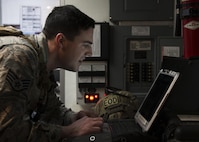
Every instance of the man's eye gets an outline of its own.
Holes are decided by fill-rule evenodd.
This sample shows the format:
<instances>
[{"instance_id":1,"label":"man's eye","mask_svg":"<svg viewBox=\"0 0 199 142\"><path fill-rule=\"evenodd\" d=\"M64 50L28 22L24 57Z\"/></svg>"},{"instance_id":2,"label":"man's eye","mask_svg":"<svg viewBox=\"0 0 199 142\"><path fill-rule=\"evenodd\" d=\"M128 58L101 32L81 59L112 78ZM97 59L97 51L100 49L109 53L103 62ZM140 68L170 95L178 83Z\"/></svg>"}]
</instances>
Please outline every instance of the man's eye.
<instances>
[{"instance_id":1,"label":"man's eye","mask_svg":"<svg viewBox=\"0 0 199 142\"><path fill-rule=\"evenodd\" d=\"M91 48L93 46L89 44L84 44L83 47L86 48Z\"/></svg>"}]
</instances>

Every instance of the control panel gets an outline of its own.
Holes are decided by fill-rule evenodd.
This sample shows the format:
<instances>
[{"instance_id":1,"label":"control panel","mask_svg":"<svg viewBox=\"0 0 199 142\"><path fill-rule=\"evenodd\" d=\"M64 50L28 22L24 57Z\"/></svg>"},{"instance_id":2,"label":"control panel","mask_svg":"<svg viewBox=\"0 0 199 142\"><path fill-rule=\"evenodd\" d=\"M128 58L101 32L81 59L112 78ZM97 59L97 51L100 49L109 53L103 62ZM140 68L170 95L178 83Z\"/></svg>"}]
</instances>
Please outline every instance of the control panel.
<instances>
[{"instance_id":1,"label":"control panel","mask_svg":"<svg viewBox=\"0 0 199 142\"><path fill-rule=\"evenodd\" d=\"M143 100L144 95L145 96L154 80L161 67L163 55L164 56L181 57L183 49L182 38L173 36L173 26L155 26L157 25L151 26L126 26L111 26L110 31L111 37L110 44L111 44L110 48L109 73L110 71L109 78L109 86L129 91L133 93Z\"/></svg>"},{"instance_id":2,"label":"control panel","mask_svg":"<svg viewBox=\"0 0 199 142\"><path fill-rule=\"evenodd\" d=\"M155 53L155 47L154 40L151 36L151 38L147 37L144 37L140 38L131 38L127 39L126 54L126 88L134 92L141 92L141 87L143 92L147 90L145 89L148 89L148 86L151 85L151 84L154 79L155 73L155 60L156 60L154 55Z\"/></svg>"},{"instance_id":3,"label":"control panel","mask_svg":"<svg viewBox=\"0 0 199 142\"><path fill-rule=\"evenodd\" d=\"M107 62L105 61L86 61L79 67L78 78L78 83L79 93L77 96L77 103L81 105L86 104L92 104L97 102L104 94L104 89L107 85L108 81L107 76Z\"/></svg>"}]
</instances>

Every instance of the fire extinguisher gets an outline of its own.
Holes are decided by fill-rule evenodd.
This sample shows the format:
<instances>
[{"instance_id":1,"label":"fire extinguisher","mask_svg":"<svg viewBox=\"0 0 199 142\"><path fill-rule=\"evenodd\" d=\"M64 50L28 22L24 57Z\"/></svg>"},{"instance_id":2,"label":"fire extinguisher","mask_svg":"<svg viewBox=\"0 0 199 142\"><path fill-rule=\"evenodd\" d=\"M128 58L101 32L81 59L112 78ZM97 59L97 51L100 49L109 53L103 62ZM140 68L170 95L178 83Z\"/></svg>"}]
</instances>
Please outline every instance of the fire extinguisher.
<instances>
[{"instance_id":1,"label":"fire extinguisher","mask_svg":"<svg viewBox=\"0 0 199 142\"><path fill-rule=\"evenodd\" d=\"M182 32L183 37L184 55L184 58L199 57L199 0L182 0L181 3L181 15L182 23L183 29L182 27L183 33Z\"/></svg>"}]
</instances>

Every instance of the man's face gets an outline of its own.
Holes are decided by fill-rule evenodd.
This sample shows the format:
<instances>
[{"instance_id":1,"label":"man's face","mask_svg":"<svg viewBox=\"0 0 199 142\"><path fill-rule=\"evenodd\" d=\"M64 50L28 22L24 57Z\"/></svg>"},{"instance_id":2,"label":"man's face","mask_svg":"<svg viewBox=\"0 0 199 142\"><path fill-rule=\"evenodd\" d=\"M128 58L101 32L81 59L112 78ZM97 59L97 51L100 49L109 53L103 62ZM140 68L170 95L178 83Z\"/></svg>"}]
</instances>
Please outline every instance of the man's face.
<instances>
[{"instance_id":1,"label":"man's face","mask_svg":"<svg viewBox=\"0 0 199 142\"><path fill-rule=\"evenodd\" d=\"M83 31L77 36L75 38L73 41L67 40L68 41L63 43L64 48L63 48L61 53L59 55L59 61L61 64L60 66L65 69L72 71L78 71L79 67L85 58L92 55L92 51L93 35L93 28L90 28L89 30Z\"/></svg>"}]
</instances>

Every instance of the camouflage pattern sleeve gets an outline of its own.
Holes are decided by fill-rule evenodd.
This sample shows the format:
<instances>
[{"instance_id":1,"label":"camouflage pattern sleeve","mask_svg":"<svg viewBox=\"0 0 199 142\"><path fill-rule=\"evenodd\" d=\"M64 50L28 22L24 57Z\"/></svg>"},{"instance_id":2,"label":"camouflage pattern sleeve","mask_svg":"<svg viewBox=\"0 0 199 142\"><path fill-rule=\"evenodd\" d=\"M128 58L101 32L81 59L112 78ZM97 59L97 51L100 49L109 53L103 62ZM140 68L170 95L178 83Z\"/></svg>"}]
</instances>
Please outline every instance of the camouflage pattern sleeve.
<instances>
[{"instance_id":1,"label":"camouflage pattern sleeve","mask_svg":"<svg viewBox=\"0 0 199 142\"><path fill-rule=\"evenodd\" d=\"M48 90L48 97L47 102L45 108L45 113L41 114L41 118L40 119L44 121L52 124L56 124L64 126L66 126L70 124L76 120L76 113L69 108L66 108L64 104L60 101L55 92L56 91L54 91L57 86L56 81L55 81L53 72L50 72L50 79L48 84L50 84L50 88L52 88Z\"/></svg>"},{"instance_id":2,"label":"camouflage pattern sleeve","mask_svg":"<svg viewBox=\"0 0 199 142\"><path fill-rule=\"evenodd\" d=\"M32 110L40 99L40 90L37 86L37 79L38 75L37 71L38 63L37 54L34 49L28 47L24 45L14 44L16 45L0 46L0 53L0 141L3 142L57 142L61 141L60 134L61 126L54 124L50 124L42 122L43 121L34 122L30 120L30 115Z\"/></svg>"}]
</instances>

